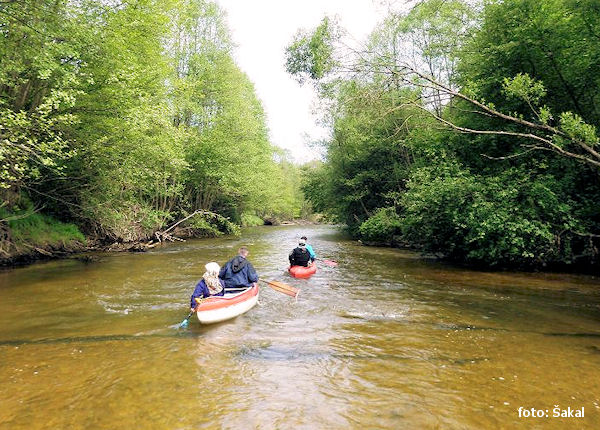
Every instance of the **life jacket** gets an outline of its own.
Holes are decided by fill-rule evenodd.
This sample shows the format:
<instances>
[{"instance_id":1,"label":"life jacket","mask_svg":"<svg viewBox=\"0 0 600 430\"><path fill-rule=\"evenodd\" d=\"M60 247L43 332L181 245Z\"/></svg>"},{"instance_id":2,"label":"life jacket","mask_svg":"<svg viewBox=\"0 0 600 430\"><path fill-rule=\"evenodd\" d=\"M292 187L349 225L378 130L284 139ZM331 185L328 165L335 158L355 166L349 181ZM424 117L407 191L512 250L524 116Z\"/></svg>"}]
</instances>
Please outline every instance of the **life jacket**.
<instances>
[{"instance_id":1,"label":"life jacket","mask_svg":"<svg viewBox=\"0 0 600 430\"><path fill-rule=\"evenodd\" d=\"M292 255L292 264L294 265L307 267L310 260L310 255L306 248L300 247L298 247L293 250Z\"/></svg>"}]
</instances>

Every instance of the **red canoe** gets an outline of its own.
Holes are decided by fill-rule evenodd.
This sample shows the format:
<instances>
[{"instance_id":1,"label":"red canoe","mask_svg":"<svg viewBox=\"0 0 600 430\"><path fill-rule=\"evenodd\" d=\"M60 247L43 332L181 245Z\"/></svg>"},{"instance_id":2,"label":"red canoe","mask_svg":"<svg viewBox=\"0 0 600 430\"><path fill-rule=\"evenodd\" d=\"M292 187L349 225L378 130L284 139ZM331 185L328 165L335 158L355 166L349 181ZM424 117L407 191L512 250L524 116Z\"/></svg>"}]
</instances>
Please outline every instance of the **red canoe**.
<instances>
[{"instance_id":1,"label":"red canoe","mask_svg":"<svg viewBox=\"0 0 600 430\"><path fill-rule=\"evenodd\" d=\"M201 324L210 324L230 319L246 312L256 305L259 293L259 288L257 284L243 291L235 293L227 293L223 296L212 296L201 301L196 309L197 317Z\"/></svg>"},{"instance_id":2,"label":"red canoe","mask_svg":"<svg viewBox=\"0 0 600 430\"><path fill-rule=\"evenodd\" d=\"M296 278L308 278L314 274L315 272L316 274L317 268L316 263L313 262L310 266L306 267L302 266L291 266L288 270L291 275L292 276Z\"/></svg>"}]
</instances>

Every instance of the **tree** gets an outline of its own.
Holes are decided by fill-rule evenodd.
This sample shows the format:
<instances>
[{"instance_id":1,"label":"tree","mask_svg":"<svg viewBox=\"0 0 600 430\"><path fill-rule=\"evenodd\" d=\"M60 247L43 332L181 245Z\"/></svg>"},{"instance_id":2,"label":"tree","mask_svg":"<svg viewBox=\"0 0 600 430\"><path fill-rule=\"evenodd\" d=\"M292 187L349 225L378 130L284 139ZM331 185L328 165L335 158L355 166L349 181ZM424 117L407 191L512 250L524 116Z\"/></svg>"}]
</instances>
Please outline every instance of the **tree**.
<instances>
[{"instance_id":1,"label":"tree","mask_svg":"<svg viewBox=\"0 0 600 430\"><path fill-rule=\"evenodd\" d=\"M244 212L294 215L299 204L290 193L297 191L283 174L287 166L275 160L276 151L269 141L264 112L253 85L232 59L232 46L223 11L213 2L201 0L136 0L120 3L85 0L78 2L26 0L0 2L0 143L0 194L3 198L0 243L9 236L6 220L18 212L17 202L26 199L34 212L41 210L63 220L76 221L88 234L102 240L133 241L151 237L167 224L203 209L219 211L237 221ZM231 227L218 217L210 217L203 224L209 232Z\"/></svg>"},{"instance_id":2,"label":"tree","mask_svg":"<svg viewBox=\"0 0 600 430\"><path fill-rule=\"evenodd\" d=\"M69 12L64 2L49 3L32 1L18 2L3 2L0 7L0 96L0 194L5 201L13 203L21 188L29 183L41 181L45 173L51 171L55 175L60 175L63 161L74 155L65 131L74 124L74 118L69 111L78 92L77 86L84 76L77 58L80 47L77 37L83 30L66 17Z\"/></svg>"},{"instance_id":3,"label":"tree","mask_svg":"<svg viewBox=\"0 0 600 430\"><path fill-rule=\"evenodd\" d=\"M598 6L592 2L511 0L487 2L482 9L468 7L465 2L427 1L420 2L406 15L393 14L373 32L369 45L319 79L318 85L329 89L321 92L334 135L328 146L328 164L319 171L326 174L331 189L329 209L339 212L357 235L383 238L402 231L403 240L462 262L496 265L528 267L579 262L597 262L600 219L597 215L600 192L596 101L598 96L597 53ZM370 160L382 148L389 150L394 143L410 152L410 163L399 177L401 186L382 194L372 187L378 174L406 157L397 154L382 166ZM341 97L356 81L370 90L358 96L362 103L354 107L353 97ZM371 97L389 101L374 108ZM343 127L353 116L359 127ZM406 120L388 123L388 118L398 115ZM356 159L365 164L358 169ZM331 58L341 57L333 50ZM382 128L390 140L381 135Z\"/></svg>"}]
</instances>

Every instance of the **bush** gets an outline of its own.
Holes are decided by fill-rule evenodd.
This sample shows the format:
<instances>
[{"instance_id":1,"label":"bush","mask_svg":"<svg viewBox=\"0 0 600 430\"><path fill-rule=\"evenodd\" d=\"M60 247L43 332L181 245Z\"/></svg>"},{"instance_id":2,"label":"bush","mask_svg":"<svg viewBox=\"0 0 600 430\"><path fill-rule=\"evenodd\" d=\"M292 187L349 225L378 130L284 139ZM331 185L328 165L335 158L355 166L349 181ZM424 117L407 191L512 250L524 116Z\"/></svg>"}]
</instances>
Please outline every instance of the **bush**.
<instances>
[{"instance_id":1,"label":"bush","mask_svg":"<svg viewBox=\"0 0 600 430\"><path fill-rule=\"evenodd\" d=\"M94 226L93 230L101 237L109 238L114 241L131 242L151 238L154 232L162 227L170 215L167 211L158 211L146 203L142 203L131 200L125 200L119 201L116 199L110 204L103 204L102 200L92 199L88 203L88 208L84 211L85 216Z\"/></svg>"},{"instance_id":2,"label":"bush","mask_svg":"<svg viewBox=\"0 0 600 430\"><path fill-rule=\"evenodd\" d=\"M393 207L388 207L386 208L380 208L370 217L360 225L359 230L361 237L367 241L390 242L395 234L400 233L402 224L400 218Z\"/></svg>"},{"instance_id":3,"label":"bush","mask_svg":"<svg viewBox=\"0 0 600 430\"><path fill-rule=\"evenodd\" d=\"M185 228L191 236L202 237L219 236L225 234L240 235L241 233L240 227L221 215L214 213L207 213L205 214L199 214L193 217L189 220L185 222Z\"/></svg>"},{"instance_id":4,"label":"bush","mask_svg":"<svg viewBox=\"0 0 600 430\"><path fill-rule=\"evenodd\" d=\"M28 201L22 203L23 208L8 210L5 208L0 208L0 219L8 220L4 223L8 229L11 244L18 248L25 246L30 247L41 247L48 246L59 247L66 246L74 242L85 243L86 239L79 229L74 224L61 222L50 216L35 212Z\"/></svg>"},{"instance_id":5,"label":"bush","mask_svg":"<svg viewBox=\"0 0 600 430\"><path fill-rule=\"evenodd\" d=\"M569 238L560 234L573 229L575 223L571 214L572 209L568 202L561 202L553 189L556 185L550 177L531 178L526 172L515 169L496 177L474 176L465 171L456 171L452 175L436 174L428 169L421 169L414 174L402 202L404 207L405 215L402 221L403 238L423 247L425 251L440 253L459 261L497 266L511 266L532 267L565 261L565 255L569 254Z\"/></svg>"},{"instance_id":6,"label":"bush","mask_svg":"<svg viewBox=\"0 0 600 430\"><path fill-rule=\"evenodd\" d=\"M264 225L264 220L252 213L242 213L241 216L241 225L244 227L259 226Z\"/></svg>"}]
</instances>

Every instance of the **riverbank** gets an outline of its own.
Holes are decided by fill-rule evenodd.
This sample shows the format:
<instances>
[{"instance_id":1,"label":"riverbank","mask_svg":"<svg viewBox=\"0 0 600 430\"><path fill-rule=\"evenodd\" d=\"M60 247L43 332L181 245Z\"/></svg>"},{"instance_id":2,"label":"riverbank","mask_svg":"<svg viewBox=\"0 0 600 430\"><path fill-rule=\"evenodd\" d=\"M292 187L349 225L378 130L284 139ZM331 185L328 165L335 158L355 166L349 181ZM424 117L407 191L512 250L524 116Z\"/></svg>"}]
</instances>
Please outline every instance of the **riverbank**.
<instances>
[{"instance_id":1,"label":"riverbank","mask_svg":"<svg viewBox=\"0 0 600 430\"><path fill-rule=\"evenodd\" d=\"M590 264L586 262L574 261L569 264L565 263L547 263L536 266L517 264L512 266L506 265L489 265L465 262L457 259L453 259L442 254L436 254L424 252L422 248L416 245L403 240L398 236L394 236L390 241L372 241L357 239L357 243L364 246L371 247L380 247L391 248L420 253L425 259L433 259L455 267L467 270L486 272L514 272L537 273L556 273L590 275L596 276L600 275L600 268L599 264Z\"/></svg>"},{"instance_id":2,"label":"riverbank","mask_svg":"<svg viewBox=\"0 0 600 430\"><path fill-rule=\"evenodd\" d=\"M164 235L160 232L132 241L115 240L108 237L94 237L84 235L75 224L61 222L43 214L33 214L26 218L11 221L10 228L3 228L0 243L0 267L7 268L26 265L40 261L72 257L78 254L82 254L82 259L86 259L85 254L92 252L143 252L165 243L183 241L188 239L215 238L226 234L240 235L239 226L231 223L221 229L202 220L175 227L168 235ZM294 225L301 226L318 225L319 221L306 219L286 220L274 220L266 219L261 221L261 225Z\"/></svg>"},{"instance_id":3,"label":"riverbank","mask_svg":"<svg viewBox=\"0 0 600 430\"><path fill-rule=\"evenodd\" d=\"M0 215L3 222L0 222L0 266L10 266L30 263L42 259L57 258L83 251L87 248L89 241L76 225L59 221L51 216L30 210L23 211L23 213L9 213L4 210Z\"/></svg>"}]
</instances>

